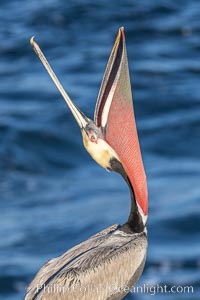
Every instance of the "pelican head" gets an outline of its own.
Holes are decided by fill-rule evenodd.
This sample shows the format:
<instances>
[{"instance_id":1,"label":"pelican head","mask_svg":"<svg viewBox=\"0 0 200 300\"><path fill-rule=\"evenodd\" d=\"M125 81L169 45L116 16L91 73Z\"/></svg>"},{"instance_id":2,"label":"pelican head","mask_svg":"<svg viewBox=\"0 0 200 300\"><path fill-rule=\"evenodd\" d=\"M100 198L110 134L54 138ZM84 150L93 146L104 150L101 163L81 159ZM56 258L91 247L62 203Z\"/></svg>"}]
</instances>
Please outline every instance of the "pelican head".
<instances>
[{"instance_id":1,"label":"pelican head","mask_svg":"<svg viewBox=\"0 0 200 300\"><path fill-rule=\"evenodd\" d=\"M116 153L113 149L105 140L102 133L101 129L96 126L94 122L90 120L90 121L82 130L83 143L85 148L91 156L99 165L108 170L114 170L111 163L113 159L120 161L120 160Z\"/></svg>"}]
</instances>

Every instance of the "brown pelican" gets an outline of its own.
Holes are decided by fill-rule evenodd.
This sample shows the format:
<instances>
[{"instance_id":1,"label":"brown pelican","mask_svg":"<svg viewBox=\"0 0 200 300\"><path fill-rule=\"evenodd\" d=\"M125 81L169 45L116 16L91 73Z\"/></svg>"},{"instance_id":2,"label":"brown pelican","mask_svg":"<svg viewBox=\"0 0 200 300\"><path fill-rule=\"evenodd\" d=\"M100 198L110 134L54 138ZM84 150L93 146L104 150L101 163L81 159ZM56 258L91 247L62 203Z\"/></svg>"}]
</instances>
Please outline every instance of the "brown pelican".
<instances>
[{"instance_id":1,"label":"brown pelican","mask_svg":"<svg viewBox=\"0 0 200 300\"><path fill-rule=\"evenodd\" d=\"M61 85L39 47L32 37L31 44L66 101L81 130L84 146L95 161L105 169L120 173L129 186L131 197L131 210L127 222L122 225L115 224L96 234L85 241L69 250L62 255L47 262L39 271L27 289L26 300L46 299L91 300L106 300L122 299L136 282L142 273L145 262L147 247L147 238L146 225L148 210L148 206L146 178L141 155L134 114L125 42L124 28L120 28L109 59L99 93L94 115L94 122L84 115L73 103Z\"/></svg>"}]
</instances>

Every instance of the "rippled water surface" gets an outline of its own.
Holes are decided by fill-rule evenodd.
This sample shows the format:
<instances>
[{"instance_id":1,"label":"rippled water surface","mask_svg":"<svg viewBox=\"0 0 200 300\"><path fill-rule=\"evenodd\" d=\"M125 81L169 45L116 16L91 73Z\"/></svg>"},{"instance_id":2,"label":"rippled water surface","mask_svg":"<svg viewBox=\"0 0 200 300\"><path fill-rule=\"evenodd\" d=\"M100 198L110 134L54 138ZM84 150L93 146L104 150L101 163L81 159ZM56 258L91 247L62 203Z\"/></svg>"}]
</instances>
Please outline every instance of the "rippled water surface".
<instances>
[{"instance_id":1,"label":"rippled water surface","mask_svg":"<svg viewBox=\"0 0 200 300\"><path fill-rule=\"evenodd\" d=\"M136 117L149 188L149 248L145 270L138 284L143 287L162 285L173 286L193 286L194 293L158 293L154 296L147 292L130 294L125 298L145 300L155 297L160 300L170 299L200 299L200 204L200 42L200 1L160 1L143 0L139 1L66 1L62 0L22 1L1 1L0 18L0 169L0 191L1 195L0 208L0 299L8 300L22 299L27 285L44 262L56 256L102 229L114 223L123 223L128 215L130 206L128 189L120 176L106 172L93 162L83 148L79 130L69 111L29 44L30 36L35 35L62 82L73 100L88 116L92 117L99 88L109 54L119 27L123 25L125 29Z\"/></svg>"}]
</instances>

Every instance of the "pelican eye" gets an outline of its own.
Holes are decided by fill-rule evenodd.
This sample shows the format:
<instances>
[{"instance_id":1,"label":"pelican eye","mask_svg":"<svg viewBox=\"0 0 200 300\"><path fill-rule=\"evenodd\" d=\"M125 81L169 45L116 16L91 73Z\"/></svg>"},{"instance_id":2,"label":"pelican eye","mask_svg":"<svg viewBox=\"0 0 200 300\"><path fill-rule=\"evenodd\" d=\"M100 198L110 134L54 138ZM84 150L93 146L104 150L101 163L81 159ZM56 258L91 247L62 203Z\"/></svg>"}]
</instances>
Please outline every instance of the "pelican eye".
<instances>
[{"instance_id":1,"label":"pelican eye","mask_svg":"<svg viewBox=\"0 0 200 300\"><path fill-rule=\"evenodd\" d=\"M98 139L97 135L93 132L89 132L88 136L91 142L97 143L97 139Z\"/></svg>"}]
</instances>

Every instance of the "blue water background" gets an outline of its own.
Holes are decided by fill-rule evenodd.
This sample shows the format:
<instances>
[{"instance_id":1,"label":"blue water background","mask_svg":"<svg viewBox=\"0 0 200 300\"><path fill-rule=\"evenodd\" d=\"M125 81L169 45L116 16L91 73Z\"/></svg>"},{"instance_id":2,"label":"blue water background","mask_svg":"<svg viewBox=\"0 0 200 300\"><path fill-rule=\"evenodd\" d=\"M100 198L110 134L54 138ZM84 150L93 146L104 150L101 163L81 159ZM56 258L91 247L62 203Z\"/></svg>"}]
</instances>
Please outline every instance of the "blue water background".
<instances>
[{"instance_id":1,"label":"blue water background","mask_svg":"<svg viewBox=\"0 0 200 300\"><path fill-rule=\"evenodd\" d=\"M109 54L119 27L124 26L125 30L136 118L149 189L149 219L148 223L149 245L145 270L138 284L143 285L193 286L194 293L178 293L174 294L158 293L153 297L148 292L128 294L126 300L169 299L200 299L200 124L200 1L163 0L153 1L146 0L102 1L82 0L77 1L51 0L37 1L1 1L0 14L0 215L0 299L9 300L22 299L27 285L44 262L58 255L102 229L112 224L125 222L129 212L130 204L128 188L119 175L106 172L91 159L82 146L81 134L67 107L29 44L30 37L34 34L71 97L86 115L92 118L98 92Z\"/></svg>"}]
</instances>

